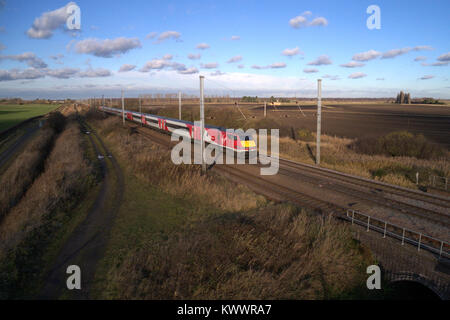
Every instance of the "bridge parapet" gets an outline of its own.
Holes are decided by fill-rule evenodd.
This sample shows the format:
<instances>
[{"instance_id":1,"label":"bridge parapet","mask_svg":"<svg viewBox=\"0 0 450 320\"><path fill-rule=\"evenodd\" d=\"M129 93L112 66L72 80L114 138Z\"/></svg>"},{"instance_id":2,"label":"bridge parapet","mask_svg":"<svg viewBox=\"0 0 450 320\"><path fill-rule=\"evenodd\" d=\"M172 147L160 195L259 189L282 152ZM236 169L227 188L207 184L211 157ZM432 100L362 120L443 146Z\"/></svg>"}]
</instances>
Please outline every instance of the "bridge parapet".
<instances>
[{"instance_id":1,"label":"bridge parapet","mask_svg":"<svg viewBox=\"0 0 450 320\"><path fill-rule=\"evenodd\" d=\"M372 250L371 251L382 269L384 278L392 282L399 281L412 281L420 283L436 293L441 299L450 300L450 260L446 258L441 258L437 255L424 250L418 251L417 248L406 243L402 244L396 240L388 237L384 238L379 233L371 231L363 230L357 226L353 226L355 238Z\"/></svg>"}]
</instances>

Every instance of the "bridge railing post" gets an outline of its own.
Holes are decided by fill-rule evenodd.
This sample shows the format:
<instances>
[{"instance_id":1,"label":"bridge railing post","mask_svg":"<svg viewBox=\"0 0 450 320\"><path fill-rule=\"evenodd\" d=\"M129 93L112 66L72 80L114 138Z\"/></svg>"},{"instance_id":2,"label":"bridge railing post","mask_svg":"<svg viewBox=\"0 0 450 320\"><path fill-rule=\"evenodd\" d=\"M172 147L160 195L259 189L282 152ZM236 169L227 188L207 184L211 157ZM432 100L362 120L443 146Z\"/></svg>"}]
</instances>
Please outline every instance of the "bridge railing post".
<instances>
[{"instance_id":1,"label":"bridge railing post","mask_svg":"<svg viewBox=\"0 0 450 320\"><path fill-rule=\"evenodd\" d=\"M384 231L383 238L386 238L387 225L387 221L385 221Z\"/></svg>"},{"instance_id":2,"label":"bridge railing post","mask_svg":"<svg viewBox=\"0 0 450 320\"><path fill-rule=\"evenodd\" d=\"M369 232L370 228L370 216L368 216L367 227L367 232Z\"/></svg>"},{"instance_id":3,"label":"bridge railing post","mask_svg":"<svg viewBox=\"0 0 450 320\"><path fill-rule=\"evenodd\" d=\"M403 228L402 239L402 245L404 245L405 233L405 228Z\"/></svg>"},{"instance_id":4,"label":"bridge railing post","mask_svg":"<svg viewBox=\"0 0 450 320\"><path fill-rule=\"evenodd\" d=\"M442 254L443 248L443 241L441 241L440 251L439 256L440 259Z\"/></svg>"},{"instance_id":5,"label":"bridge railing post","mask_svg":"<svg viewBox=\"0 0 450 320\"><path fill-rule=\"evenodd\" d=\"M420 251L420 248L422 235L420 232L419 236L418 247L418 251Z\"/></svg>"}]
</instances>

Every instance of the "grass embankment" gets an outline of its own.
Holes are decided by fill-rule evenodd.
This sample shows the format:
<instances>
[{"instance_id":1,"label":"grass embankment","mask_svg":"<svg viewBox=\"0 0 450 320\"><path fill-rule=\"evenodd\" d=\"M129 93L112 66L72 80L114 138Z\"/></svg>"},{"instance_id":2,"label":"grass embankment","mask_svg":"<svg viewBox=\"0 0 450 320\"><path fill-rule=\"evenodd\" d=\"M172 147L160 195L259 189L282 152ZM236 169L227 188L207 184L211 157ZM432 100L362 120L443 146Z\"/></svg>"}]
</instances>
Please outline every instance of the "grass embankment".
<instances>
[{"instance_id":1,"label":"grass embankment","mask_svg":"<svg viewBox=\"0 0 450 320\"><path fill-rule=\"evenodd\" d=\"M94 182L91 166L86 158L84 142L77 123L71 120L56 140L53 148L45 162L43 170L33 182L22 198L4 217L0 224L0 299L29 298L35 293L50 262L67 237L88 210L81 205L81 209L74 209Z\"/></svg>"},{"instance_id":2,"label":"grass embankment","mask_svg":"<svg viewBox=\"0 0 450 320\"><path fill-rule=\"evenodd\" d=\"M28 148L24 150L3 174L0 178L0 223L8 211L17 204L33 181L43 170L45 159L51 150L55 138L63 128L65 119L61 114L55 112L50 115L44 127L30 143Z\"/></svg>"},{"instance_id":3,"label":"grass embankment","mask_svg":"<svg viewBox=\"0 0 450 320\"><path fill-rule=\"evenodd\" d=\"M416 181L416 172L419 172L419 184L427 185L429 180L429 175L450 176L450 164L448 160L450 156L448 151L443 151L444 156L433 159L419 159L415 157L407 156L369 155L356 152L353 148L355 141L351 139L340 138L322 135L321 144L321 166L343 172L367 178L375 179L388 183L410 188L417 188ZM280 139L280 155L286 158L307 163L314 164L316 151L315 134L310 132L313 141L305 141L301 138L293 139L289 137L284 137Z\"/></svg>"},{"instance_id":4,"label":"grass embankment","mask_svg":"<svg viewBox=\"0 0 450 320\"><path fill-rule=\"evenodd\" d=\"M36 104L27 104L23 105L15 104L8 104L6 105L0 105L0 132L9 128L13 126L18 123L33 117L43 115L53 110L57 109L60 105Z\"/></svg>"},{"instance_id":5,"label":"grass embankment","mask_svg":"<svg viewBox=\"0 0 450 320\"><path fill-rule=\"evenodd\" d=\"M170 161L170 152L123 128L118 118L112 117L103 120L90 120L116 156L125 171L126 187L123 203L112 231L109 246L96 275L97 281L96 298L149 299L251 299L273 298L314 299L349 297L355 289L365 286L365 267L373 262L352 238L347 226L339 223L329 217L318 217L288 204L272 204L243 186L239 186L212 174L205 176L200 175L198 166L175 166Z\"/></svg>"}]
</instances>

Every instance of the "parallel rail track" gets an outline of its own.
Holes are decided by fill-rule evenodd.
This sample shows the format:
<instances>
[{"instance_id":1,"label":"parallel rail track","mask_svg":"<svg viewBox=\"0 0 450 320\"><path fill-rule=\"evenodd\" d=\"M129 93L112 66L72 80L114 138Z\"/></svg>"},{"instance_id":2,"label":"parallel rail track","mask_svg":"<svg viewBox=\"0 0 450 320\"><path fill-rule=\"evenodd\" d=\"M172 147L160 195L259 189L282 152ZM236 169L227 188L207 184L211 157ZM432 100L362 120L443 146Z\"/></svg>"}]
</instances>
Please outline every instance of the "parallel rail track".
<instances>
[{"instance_id":1,"label":"parallel rail track","mask_svg":"<svg viewBox=\"0 0 450 320\"><path fill-rule=\"evenodd\" d=\"M333 181L340 188L336 191L382 206L400 211L405 214L421 218L448 228L450 224L450 198L436 195L429 194L355 176L284 159L280 159L280 167L279 174L292 177L297 177L305 181L318 183L318 179ZM309 209L332 214L339 219L350 221L347 211L348 208L311 195L304 194L294 189L276 182L265 179L259 176L251 175L243 168L237 166L215 165L219 172L237 181L245 181L250 188L275 200L287 200ZM446 257L450 255L448 242L443 241L421 234L423 249L435 254L443 249ZM142 127L135 127L136 132L164 147L169 147L167 138L160 133L150 128ZM388 194L401 197L427 205L437 206L444 209L443 212L437 212L420 205L392 198L385 198L383 194ZM388 236L398 240L400 231L405 233L404 228L389 224L391 231L387 232ZM371 226L371 230L382 233L382 228L379 223ZM418 234L407 229L405 236ZM357 189L370 189L368 193ZM333 189L324 183L324 187ZM412 243L406 238L406 243Z\"/></svg>"}]
</instances>

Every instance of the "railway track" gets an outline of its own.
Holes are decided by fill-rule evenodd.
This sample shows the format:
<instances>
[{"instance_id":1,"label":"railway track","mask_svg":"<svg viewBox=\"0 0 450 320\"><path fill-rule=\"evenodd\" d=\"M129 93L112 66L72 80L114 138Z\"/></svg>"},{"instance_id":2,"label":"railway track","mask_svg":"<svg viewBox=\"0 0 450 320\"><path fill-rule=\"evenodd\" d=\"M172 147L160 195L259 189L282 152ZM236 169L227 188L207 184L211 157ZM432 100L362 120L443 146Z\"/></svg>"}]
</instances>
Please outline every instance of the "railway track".
<instances>
[{"instance_id":1,"label":"railway track","mask_svg":"<svg viewBox=\"0 0 450 320\"><path fill-rule=\"evenodd\" d=\"M381 207L394 209L404 214L408 214L423 219L428 220L446 227L450 227L450 217L449 212L450 208L442 201L437 204L433 202L428 202L410 195L406 198L404 194L399 194L392 192L377 184L364 181L361 182L357 177L345 177L341 180L339 174L324 172L317 168L302 167L302 165L287 163L280 159L280 169L279 173L288 176L295 176L306 182L315 183L322 183L322 188L334 191L338 190L338 192L349 196L375 204ZM405 197L404 199L395 199L391 195ZM424 207L430 205L434 208L432 209ZM420 201L420 203L410 203L415 202ZM364 192L360 189L366 189ZM403 193L405 191L399 190Z\"/></svg>"},{"instance_id":2,"label":"railway track","mask_svg":"<svg viewBox=\"0 0 450 320\"><path fill-rule=\"evenodd\" d=\"M300 163L285 159L280 159L280 164L316 173L326 177L338 178L343 181L349 182L349 183L363 187L367 187L384 191L401 196L405 196L413 199L445 207L450 210L450 197L446 197L427 193L388 184L382 182L363 178L325 168L319 168L311 165ZM450 216L450 213L446 214Z\"/></svg>"},{"instance_id":3,"label":"railway track","mask_svg":"<svg viewBox=\"0 0 450 320\"><path fill-rule=\"evenodd\" d=\"M279 174L288 177L315 184L321 184L323 188L355 198L403 213L404 215L422 219L445 228L450 228L450 198L420 192L338 172L329 169L321 168L284 159L280 159L280 167ZM354 222L348 215L348 207L331 202L325 198L303 193L287 185L255 175L249 173L244 166L234 165L216 165L215 167L218 171L236 182L244 182L254 191L262 194L273 200L289 201L321 213L330 213L337 218ZM411 237L420 234L422 245L428 246L430 252L435 254L443 247L446 256L449 247L448 243L396 225L390 225L391 230L386 233L399 241L402 234ZM168 137L149 128L143 127L135 127L136 131L143 136L169 149L170 145ZM372 230L383 233L383 229L380 220L373 219L379 223L371 226ZM408 239L402 242L413 244L418 242L413 239L412 243Z\"/></svg>"}]
</instances>

